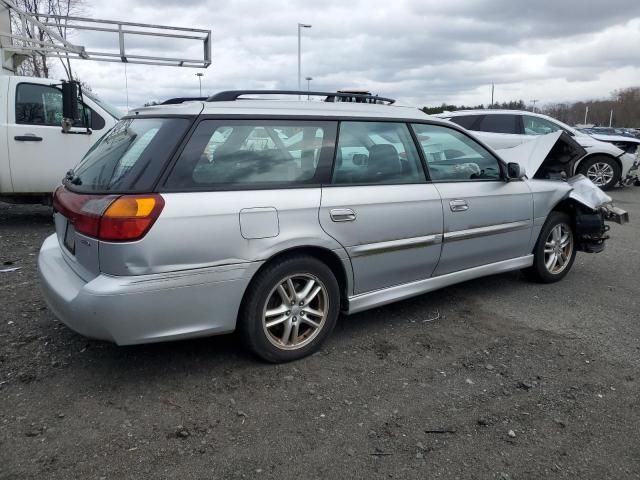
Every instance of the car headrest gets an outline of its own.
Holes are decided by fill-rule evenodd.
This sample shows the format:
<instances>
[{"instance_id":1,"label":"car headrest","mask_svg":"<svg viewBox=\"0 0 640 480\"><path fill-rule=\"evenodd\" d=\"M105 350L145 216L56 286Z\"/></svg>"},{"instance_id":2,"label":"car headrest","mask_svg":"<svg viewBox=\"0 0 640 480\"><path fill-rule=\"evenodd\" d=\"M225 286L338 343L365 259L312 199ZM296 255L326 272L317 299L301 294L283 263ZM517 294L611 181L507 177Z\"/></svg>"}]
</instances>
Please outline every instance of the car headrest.
<instances>
[{"instance_id":1,"label":"car headrest","mask_svg":"<svg viewBox=\"0 0 640 480\"><path fill-rule=\"evenodd\" d=\"M397 150L393 145L387 144L380 144L369 147L368 169L369 175L373 177L382 175L387 176L391 176L402 173L402 165Z\"/></svg>"}]
</instances>

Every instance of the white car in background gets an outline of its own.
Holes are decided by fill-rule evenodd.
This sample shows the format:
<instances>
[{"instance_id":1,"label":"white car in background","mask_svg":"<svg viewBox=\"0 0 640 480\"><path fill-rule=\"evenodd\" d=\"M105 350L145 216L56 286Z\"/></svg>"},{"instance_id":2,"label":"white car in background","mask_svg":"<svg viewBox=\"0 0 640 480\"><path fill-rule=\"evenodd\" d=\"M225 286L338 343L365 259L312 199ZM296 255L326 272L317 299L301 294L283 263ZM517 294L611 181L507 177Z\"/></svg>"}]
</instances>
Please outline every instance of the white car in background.
<instances>
[{"instance_id":1,"label":"white car in background","mask_svg":"<svg viewBox=\"0 0 640 480\"><path fill-rule=\"evenodd\" d=\"M613 144L597 139L548 116L527 111L490 109L488 110L466 110L440 113L434 116L446 119L474 132L474 135L495 149L505 149L517 146L543 135L558 131L564 131L586 150L586 154L576 162L575 173L583 174L599 187L605 190L611 189L619 183L630 184L638 180L638 159L636 153L629 153Z\"/></svg>"},{"instance_id":2,"label":"white car in background","mask_svg":"<svg viewBox=\"0 0 640 480\"><path fill-rule=\"evenodd\" d=\"M615 145L617 147L623 150L628 154L635 156L637 161L640 163L640 138L623 135L615 135L595 133L590 133L588 134L597 140ZM640 179L636 178L635 183L636 186L640 186Z\"/></svg>"}]
</instances>

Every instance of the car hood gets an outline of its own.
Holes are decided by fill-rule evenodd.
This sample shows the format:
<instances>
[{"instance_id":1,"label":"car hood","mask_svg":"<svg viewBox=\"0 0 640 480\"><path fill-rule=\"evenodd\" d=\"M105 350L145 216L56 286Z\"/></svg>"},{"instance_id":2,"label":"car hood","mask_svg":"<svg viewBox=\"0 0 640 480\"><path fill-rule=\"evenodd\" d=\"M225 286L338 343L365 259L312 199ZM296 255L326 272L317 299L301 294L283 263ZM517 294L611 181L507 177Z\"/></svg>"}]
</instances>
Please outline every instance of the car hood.
<instances>
[{"instance_id":1,"label":"car hood","mask_svg":"<svg viewBox=\"0 0 640 480\"><path fill-rule=\"evenodd\" d=\"M579 144L587 149L591 153L605 153L617 157L623 154L625 152L611 143L597 139L593 136L585 134L576 134L573 138Z\"/></svg>"},{"instance_id":2,"label":"car hood","mask_svg":"<svg viewBox=\"0 0 640 480\"><path fill-rule=\"evenodd\" d=\"M569 197L594 210L606 204L612 203L612 199L588 179L582 175L573 175L575 162L586 153L585 149L570 136L564 132L558 131L537 138L533 140L512 148L494 150L506 162L514 162L519 164L529 178L547 179L552 178L560 179L563 171L568 178L567 182L572 188Z\"/></svg>"},{"instance_id":3,"label":"car hood","mask_svg":"<svg viewBox=\"0 0 640 480\"><path fill-rule=\"evenodd\" d=\"M519 164L530 178L539 177L547 173L547 179L550 171L564 172L568 177L572 175L575 162L586 154L586 149L569 135L562 131L558 131L545 135L543 135L512 148L495 150L505 162L514 162Z\"/></svg>"},{"instance_id":4,"label":"car hood","mask_svg":"<svg viewBox=\"0 0 640 480\"><path fill-rule=\"evenodd\" d=\"M640 144L640 139L633 137L629 136L615 135L593 134L592 133L592 137L599 141L608 142L627 142L636 143Z\"/></svg>"}]
</instances>

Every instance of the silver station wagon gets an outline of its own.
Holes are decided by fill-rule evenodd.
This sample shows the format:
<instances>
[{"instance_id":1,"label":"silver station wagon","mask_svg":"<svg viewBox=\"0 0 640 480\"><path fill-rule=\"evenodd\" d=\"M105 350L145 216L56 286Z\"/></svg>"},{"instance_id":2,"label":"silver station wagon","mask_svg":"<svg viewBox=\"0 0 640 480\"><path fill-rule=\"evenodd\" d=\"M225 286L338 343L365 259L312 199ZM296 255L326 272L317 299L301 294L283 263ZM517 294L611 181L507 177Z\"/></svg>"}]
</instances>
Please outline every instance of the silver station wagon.
<instances>
[{"instance_id":1,"label":"silver station wagon","mask_svg":"<svg viewBox=\"0 0 640 480\"><path fill-rule=\"evenodd\" d=\"M392 106L392 100L364 94L310 92L322 101L269 100L254 97L276 93L297 95L301 92L227 91L204 100L134 109L97 142L54 193L55 234L45 240L38 259L43 293L54 314L79 334L125 345L181 339L238 331L250 349L263 359L274 362L294 360L314 352L330 334L340 313L355 313L478 277L522 269L528 278L546 283L562 279L572 267L577 251L601 252L609 229L603 220L616 215L604 194L583 178L563 180L580 154L574 142L558 134L539 147L522 153L523 164L505 162L498 154L453 123L428 117L415 108ZM524 165L537 165L527 178Z\"/></svg>"}]
</instances>

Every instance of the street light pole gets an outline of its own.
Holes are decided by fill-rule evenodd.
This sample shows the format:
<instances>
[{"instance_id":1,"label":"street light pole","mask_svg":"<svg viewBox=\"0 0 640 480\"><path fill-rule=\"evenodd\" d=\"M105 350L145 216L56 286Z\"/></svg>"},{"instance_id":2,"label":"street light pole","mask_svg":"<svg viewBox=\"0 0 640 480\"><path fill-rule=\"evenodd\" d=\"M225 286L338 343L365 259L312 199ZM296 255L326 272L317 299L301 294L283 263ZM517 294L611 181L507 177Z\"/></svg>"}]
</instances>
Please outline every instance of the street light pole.
<instances>
[{"instance_id":1,"label":"street light pole","mask_svg":"<svg viewBox=\"0 0 640 480\"><path fill-rule=\"evenodd\" d=\"M307 82L307 91L310 92L310 81L314 79L313 78L309 76L305 77L305 78ZM308 93L307 99L309 102L309 95Z\"/></svg>"},{"instance_id":2,"label":"street light pole","mask_svg":"<svg viewBox=\"0 0 640 480\"><path fill-rule=\"evenodd\" d=\"M301 89L301 29L304 28L310 28L313 26L309 24L306 24L298 23L298 59L297 57L298 63L298 91L302 90Z\"/></svg>"},{"instance_id":3,"label":"street light pole","mask_svg":"<svg viewBox=\"0 0 640 480\"><path fill-rule=\"evenodd\" d=\"M533 105L533 110L531 110L535 113L536 109L535 111L535 104L540 100L536 99L532 99L531 101Z\"/></svg>"},{"instance_id":4,"label":"street light pole","mask_svg":"<svg viewBox=\"0 0 640 480\"><path fill-rule=\"evenodd\" d=\"M204 74L200 72L199 72L195 74L198 78L199 82L199 96L202 97L202 87L201 80Z\"/></svg>"}]
</instances>

